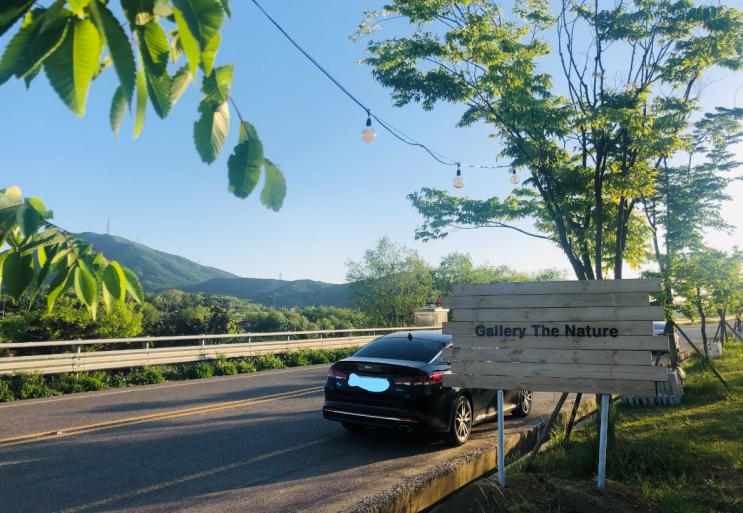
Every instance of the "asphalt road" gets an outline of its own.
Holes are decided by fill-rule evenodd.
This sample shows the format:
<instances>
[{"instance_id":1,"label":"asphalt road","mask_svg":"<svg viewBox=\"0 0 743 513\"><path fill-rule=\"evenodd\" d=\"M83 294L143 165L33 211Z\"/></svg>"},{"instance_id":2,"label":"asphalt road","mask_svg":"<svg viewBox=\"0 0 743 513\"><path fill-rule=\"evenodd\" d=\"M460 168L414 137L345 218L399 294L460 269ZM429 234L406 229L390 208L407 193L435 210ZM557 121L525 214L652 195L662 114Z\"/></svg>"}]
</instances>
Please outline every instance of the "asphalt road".
<instances>
[{"instance_id":1,"label":"asphalt road","mask_svg":"<svg viewBox=\"0 0 743 513\"><path fill-rule=\"evenodd\" d=\"M339 424L322 419L323 387L328 365L324 365L65 396L0 404L0 512L108 511L147 512L193 511L246 512L339 511L377 494L493 440L497 433L495 421L476 426L466 447L453 449L432 437L374 430L359 434L347 433ZM532 416L524 420L506 416L507 434L535 423L550 413L559 394L537 393ZM695 343L701 339L698 327L684 328Z\"/></svg>"},{"instance_id":2,"label":"asphalt road","mask_svg":"<svg viewBox=\"0 0 743 513\"><path fill-rule=\"evenodd\" d=\"M0 481L3 490L0 506L1 512L104 511L158 512L163 511L337 511L384 491L403 481L497 437L495 421L477 426L468 445L454 449L431 437L373 430L360 434L349 434L338 424L321 418L322 390L328 365L323 365L150 386L71 395L54 398L0 404ZM528 419L505 418L508 431L523 428L549 413L559 394L536 394L534 412Z\"/></svg>"}]
</instances>

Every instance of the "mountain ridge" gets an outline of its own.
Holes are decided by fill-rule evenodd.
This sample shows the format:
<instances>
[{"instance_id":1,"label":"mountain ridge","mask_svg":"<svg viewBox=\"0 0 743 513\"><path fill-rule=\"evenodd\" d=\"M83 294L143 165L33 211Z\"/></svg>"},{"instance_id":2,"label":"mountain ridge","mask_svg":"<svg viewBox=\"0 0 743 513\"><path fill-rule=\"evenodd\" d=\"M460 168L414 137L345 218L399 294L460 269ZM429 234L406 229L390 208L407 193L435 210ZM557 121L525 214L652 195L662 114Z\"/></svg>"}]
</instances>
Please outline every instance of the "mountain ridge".
<instances>
[{"instance_id":1,"label":"mountain ridge","mask_svg":"<svg viewBox=\"0 0 743 513\"><path fill-rule=\"evenodd\" d=\"M291 281L271 279L245 278L213 267L203 266L180 256L153 249L143 244L117 236L103 235L91 232L84 232L79 234L85 241L91 244L109 258L128 268L138 276L145 292L157 293L165 290L176 289L191 293L198 292L231 296L261 304L283 306L292 307L321 306L348 307L348 284L333 284L311 280L297 280Z\"/></svg>"}]
</instances>

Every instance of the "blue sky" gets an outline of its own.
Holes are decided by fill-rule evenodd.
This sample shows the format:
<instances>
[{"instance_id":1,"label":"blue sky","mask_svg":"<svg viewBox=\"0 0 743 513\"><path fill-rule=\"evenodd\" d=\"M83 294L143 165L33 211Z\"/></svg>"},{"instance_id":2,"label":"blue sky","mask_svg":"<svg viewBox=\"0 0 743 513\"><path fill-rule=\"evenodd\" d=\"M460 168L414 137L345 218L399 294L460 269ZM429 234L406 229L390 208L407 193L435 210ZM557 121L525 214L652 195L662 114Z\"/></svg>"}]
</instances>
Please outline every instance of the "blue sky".
<instances>
[{"instance_id":1,"label":"blue sky","mask_svg":"<svg viewBox=\"0 0 743 513\"><path fill-rule=\"evenodd\" d=\"M264 209L255 193L244 201L227 194L226 161L237 138L237 119L233 111L230 135L218 160L209 167L201 162L193 145L192 134L200 93L191 85L167 119L160 121L150 107L143 132L137 140L132 140L133 119L126 116L117 144L108 124L109 103L118 82L111 68L91 86L85 118L77 118L58 98L42 73L27 92L21 80L3 84L0 106L0 174L4 186L19 185L25 195L41 197L55 213L56 223L73 232L105 232L107 218L111 219L111 233L246 277L323 280L342 283L347 259L357 259L383 235L413 247L432 264L451 251L470 252L476 261L531 271L547 267L569 267L560 250L548 243L507 230L485 229L454 233L442 241L423 243L414 241L414 230L422 221L404 196L425 186L453 191L455 169L437 163L421 150L403 144L379 128L376 142L365 145L359 137L366 120L365 113L305 59L250 2L233 1L233 24L225 23L217 64L236 64L232 94L244 117L256 126L268 157L280 166L289 186L283 209L277 213ZM372 79L369 68L354 63L363 57L364 45L348 40L366 9L381 9L382 2L331 0L324 1L264 0L260 3L290 34L377 115L446 156L472 164L493 165L500 146L489 139L487 127L455 128L463 108L443 104L427 114L418 106L393 109L388 92ZM459 193L475 198L506 197L512 188L505 171L464 169L465 186ZM743 79L715 72L704 103L733 107L733 92ZM724 250L743 243L743 228L738 228L733 235L711 234L710 243ZM734 223L743 218L742 202L725 206L726 219ZM743 197L743 183L730 189L737 198ZM0 39L3 49L14 29Z\"/></svg>"}]
</instances>

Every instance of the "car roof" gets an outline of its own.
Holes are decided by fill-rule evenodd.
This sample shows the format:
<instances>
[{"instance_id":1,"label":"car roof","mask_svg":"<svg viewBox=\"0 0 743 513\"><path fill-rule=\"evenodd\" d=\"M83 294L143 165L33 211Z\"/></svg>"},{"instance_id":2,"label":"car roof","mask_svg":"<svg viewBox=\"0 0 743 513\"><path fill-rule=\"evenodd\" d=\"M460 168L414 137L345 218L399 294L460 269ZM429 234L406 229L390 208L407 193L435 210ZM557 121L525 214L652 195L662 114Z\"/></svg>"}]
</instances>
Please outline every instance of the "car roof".
<instances>
[{"instance_id":1,"label":"car roof","mask_svg":"<svg viewBox=\"0 0 743 513\"><path fill-rule=\"evenodd\" d=\"M409 334L413 336L413 339L428 340L442 343L443 344L450 342L452 338L451 335L445 335L438 331L430 331L426 330L416 331L401 331L383 336L382 339L407 339Z\"/></svg>"}]
</instances>

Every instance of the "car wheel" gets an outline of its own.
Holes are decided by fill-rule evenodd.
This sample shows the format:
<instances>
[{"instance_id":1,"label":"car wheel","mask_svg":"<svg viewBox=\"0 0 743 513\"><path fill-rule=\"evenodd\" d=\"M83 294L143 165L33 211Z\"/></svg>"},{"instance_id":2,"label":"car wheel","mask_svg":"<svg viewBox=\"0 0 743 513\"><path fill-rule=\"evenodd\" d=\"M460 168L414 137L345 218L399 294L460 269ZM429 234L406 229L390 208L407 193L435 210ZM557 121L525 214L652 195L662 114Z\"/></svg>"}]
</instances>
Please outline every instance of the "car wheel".
<instances>
[{"instance_id":1,"label":"car wheel","mask_svg":"<svg viewBox=\"0 0 743 513\"><path fill-rule=\"evenodd\" d=\"M460 396L456 401L449 431L446 435L445 440L448 444L455 446L460 446L464 444L470 436L472 425L473 416L471 403L466 397Z\"/></svg>"},{"instance_id":2,"label":"car wheel","mask_svg":"<svg viewBox=\"0 0 743 513\"><path fill-rule=\"evenodd\" d=\"M521 390L519 392L518 403L515 409L512 410L512 415L519 417L524 417L528 416L531 410L532 400L532 391L527 391Z\"/></svg>"},{"instance_id":3,"label":"car wheel","mask_svg":"<svg viewBox=\"0 0 743 513\"><path fill-rule=\"evenodd\" d=\"M341 422L342 426L347 430L351 432L355 432L356 433L365 431L367 427L366 425L356 423L348 422Z\"/></svg>"}]
</instances>

